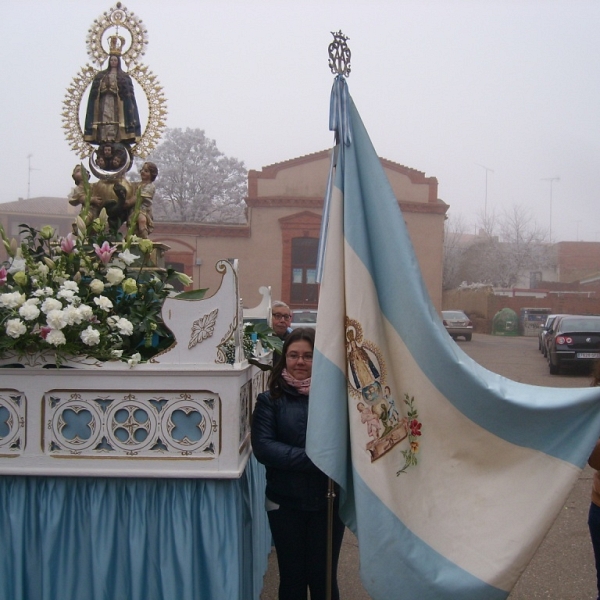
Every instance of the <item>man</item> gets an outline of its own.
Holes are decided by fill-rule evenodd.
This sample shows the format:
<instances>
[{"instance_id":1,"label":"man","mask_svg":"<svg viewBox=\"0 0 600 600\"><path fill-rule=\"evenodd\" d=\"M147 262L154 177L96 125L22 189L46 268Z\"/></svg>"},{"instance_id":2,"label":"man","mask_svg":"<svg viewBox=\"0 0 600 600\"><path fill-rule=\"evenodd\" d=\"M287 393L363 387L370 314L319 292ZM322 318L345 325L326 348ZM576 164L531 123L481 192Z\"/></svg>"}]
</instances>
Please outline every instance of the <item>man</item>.
<instances>
[{"instance_id":1,"label":"man","mask_svg":"<svg viewBox=\"0 0 600 600\"><path fill-rule=\"evenodd\" d=\"M272 304L272 328L278 337L284 341L287 336L291 331L290 325L292 318L292 313L288 305L281 301L274 301Z\"/></svg>"},{"instance_id":2,"label":"man","mask_svg":"<svg viewBox=\"0 0 600 600\"><path fill-rule=\"evenodd\" d=\"M292 313L288 305L281 301L274 301L271 306L272 322L271 326L276 335L283 341L284 341L291 331L290 325L292 318ZM281 358L281 353L275 351L273 355L273 366L274 368Z\"/></svg>"}]
</instances>

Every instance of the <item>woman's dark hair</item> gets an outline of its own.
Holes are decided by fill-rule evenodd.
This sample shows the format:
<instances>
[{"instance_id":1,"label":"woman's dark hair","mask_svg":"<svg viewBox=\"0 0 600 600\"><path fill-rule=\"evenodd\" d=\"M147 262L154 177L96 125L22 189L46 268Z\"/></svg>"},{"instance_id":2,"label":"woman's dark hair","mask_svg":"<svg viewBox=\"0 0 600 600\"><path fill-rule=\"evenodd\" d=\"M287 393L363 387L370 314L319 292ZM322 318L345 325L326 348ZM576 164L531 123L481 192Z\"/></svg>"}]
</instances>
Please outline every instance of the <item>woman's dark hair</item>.
<instances>
[{"instance_id":1,"label":"woman's dark hair","mask_svg":"<svg viewBox=\"0 0 600 600\"><path fill-rule=\"evenodd\" d=\"M304 340L308 342L314 350L315 332L314 328L296 328L286 337L282 351L282 356L275 366L271 373L269 380L269 389L272 399L278 399L282 394L281 384L283 380L282 376L282 372L286 365L286 357L287 351L290 345L295 342Z\"/></svg>"}]
</instances>

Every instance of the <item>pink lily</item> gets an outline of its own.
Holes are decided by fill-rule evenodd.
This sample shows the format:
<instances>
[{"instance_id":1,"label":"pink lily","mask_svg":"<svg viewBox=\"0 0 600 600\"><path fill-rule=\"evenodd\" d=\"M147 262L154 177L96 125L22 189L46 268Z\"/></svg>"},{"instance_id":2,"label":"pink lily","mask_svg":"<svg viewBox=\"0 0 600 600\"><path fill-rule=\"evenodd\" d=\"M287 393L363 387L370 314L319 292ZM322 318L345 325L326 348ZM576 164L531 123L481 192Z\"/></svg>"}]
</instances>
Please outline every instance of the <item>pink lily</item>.
<instances>
[{"instance_id":1,"label":"pink lily","mask_svg":"<svg viewBox=\"0 0 600 600\"><path fill-rule=\"evenodd\" d=\"M72 252L76 245L76 238L73 233L69 233L66 237L61 239L60 245L62 251L68 254Z\"/></svg>"},{"instance_id":2,"label":"pink lily","mask_svg":"<svg viewBox=\"0 0 600 600\"><path fill-rule=\"evenodd\" d=\"M111 260L112 254L118 249L115 247L111 248L109 243L106 241L100 246L96 245L98 244L93 244L94 249L96 254L105 265Z\"/></svg>"},{"instance_id":3,"label":"pink lily","mask_svg":"<svg viewBox=\"0 0 600 600\"><path fill-rule=\"evenodd\" d=\"M0 286L6 284L7 280L7 272L5 267L1 267L3 268L0 268Z\"/></svg>"}]
</instances>

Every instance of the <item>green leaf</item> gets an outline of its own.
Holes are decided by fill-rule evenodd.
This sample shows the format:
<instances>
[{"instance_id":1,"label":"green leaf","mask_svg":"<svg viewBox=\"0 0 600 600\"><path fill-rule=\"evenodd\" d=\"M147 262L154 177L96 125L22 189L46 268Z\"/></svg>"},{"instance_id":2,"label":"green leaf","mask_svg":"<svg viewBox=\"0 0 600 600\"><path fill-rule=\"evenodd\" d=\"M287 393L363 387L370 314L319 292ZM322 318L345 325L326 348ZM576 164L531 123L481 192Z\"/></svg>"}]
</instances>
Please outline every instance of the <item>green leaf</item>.
<instances>
[{"instance_id":1,"label":"green leaf","mask_svg":"<svg viewBox=\"0 0 600 600\"><path fill-rule=\"evenodd\" d=\"M178 295L174 296L175 299L186 300L196 300L204 298L205 295L208 290L208 287L203 289L193 290L179 293Z\"/></svg>"}]
</instances>

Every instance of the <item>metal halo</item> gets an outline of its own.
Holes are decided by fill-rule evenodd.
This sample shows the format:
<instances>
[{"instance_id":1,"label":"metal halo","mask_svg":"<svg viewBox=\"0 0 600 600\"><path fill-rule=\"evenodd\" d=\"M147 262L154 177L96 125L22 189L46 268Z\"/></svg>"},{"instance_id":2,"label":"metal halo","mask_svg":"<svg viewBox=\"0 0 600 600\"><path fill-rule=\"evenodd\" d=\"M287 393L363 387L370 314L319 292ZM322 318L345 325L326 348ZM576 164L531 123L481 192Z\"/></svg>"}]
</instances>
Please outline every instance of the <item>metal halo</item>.
<instances>
[{"instance_id":1,"label":"metal halo","mask_svg":"<svg viewBox=\"0 0 600 600\"><path fill-rule=\"evenodd\" d=\"M119 2L115 6L95 20L88 32L87 40L88 56L101 67L108 56L102 45L102 38L105 31L111 27L127 29L131 36L130 46L121 56L128 68L132 62L134 66L127 72L140 85L146 96L148 107L148 120L142 136L130 150L130 154L144 158L156 147L166 126L166 99L156 76L144 65L137 62L139 56L144 54L148 41L147 31L138 17ZM83 95L101 69L88 64L75 76L67 90L63 103L62 120L66 138L70 146L82 159L93 155L95 147L84 139L79 116ZM97 171L103 171L96 166Z\"/></svg>"},{"instance_id":2,"label":"metal halo","mask_svg":"<svg viewBox=\"0 0 600 600\"><path fill-rule=\"evenodd\" d=\"M166 117L167 113L166 100L156 76L144 65L137 65L127 73L137 81L146 96L148 104L148 120L142 136L135 146L131 150L132 154L144 159L157 145L166 126ZM94 146L84 140L79 117L80 106L85 92L99 71L90 65L85 65L73 79L67 90L63 104L62 120L66 138L72 149L82 158L90 156L95 150Z\"/></svg>"},{"instance_id":3,"label":"metal halo","mask_svg":"<svg viewBox=\"0 0 600 600\"><path fill-rule=\"evenodd\" d=\"M118 1L117 4L95 20L89 29L86 42L88 55L92 61L101 66L109 56L102 44L102 38L107 29L121 27L127 30L131 37L129 48L120 55L126 65L135 64L140 56L144 55L148 42L148 33L141 20L134 14Z\"/></svg>"}]
</instances>

